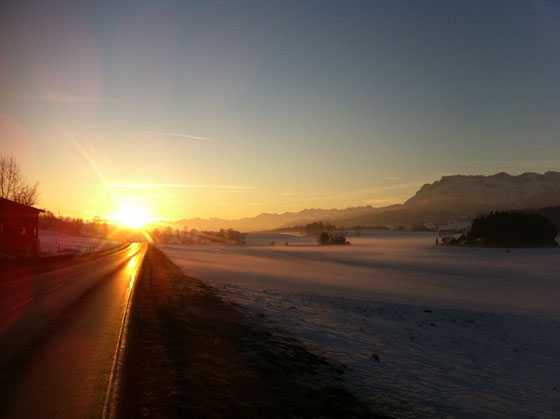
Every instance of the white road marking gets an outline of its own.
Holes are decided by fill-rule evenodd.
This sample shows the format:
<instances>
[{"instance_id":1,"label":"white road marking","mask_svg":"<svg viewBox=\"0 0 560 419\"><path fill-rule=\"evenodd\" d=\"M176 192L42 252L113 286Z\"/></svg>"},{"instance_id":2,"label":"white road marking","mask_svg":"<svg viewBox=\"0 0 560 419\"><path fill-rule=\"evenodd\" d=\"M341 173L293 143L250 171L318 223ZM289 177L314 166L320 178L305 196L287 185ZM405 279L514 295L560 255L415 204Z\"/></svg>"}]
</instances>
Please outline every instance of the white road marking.
<instances>
[{"instance_id":1,"label":"white road marking","mask_svg":"<svg viewBox=\"0 0 560 419\"><path fill-rule=\"evenodd\" d=\"M114 356L105 399L102 417L104 419L111 419L115 418L117 413L116 409L122 370L123 366L123 357L126 344L130 308L135 281L135 276L139 275L144 260L145 252L140 264L137 265L131 274L132 278L130 285L127 291L126 302L117 345ZM138 246L132 253L132 258L136 257L141 246Z\"/></svg>"}]
</instances>

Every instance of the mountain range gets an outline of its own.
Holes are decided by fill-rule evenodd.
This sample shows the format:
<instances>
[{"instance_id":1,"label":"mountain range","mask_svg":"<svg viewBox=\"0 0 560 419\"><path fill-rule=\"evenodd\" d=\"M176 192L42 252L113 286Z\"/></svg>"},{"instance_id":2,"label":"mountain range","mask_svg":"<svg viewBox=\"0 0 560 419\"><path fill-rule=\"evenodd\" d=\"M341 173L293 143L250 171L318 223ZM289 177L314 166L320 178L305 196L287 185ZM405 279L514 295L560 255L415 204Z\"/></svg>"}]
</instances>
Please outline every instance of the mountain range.
<instances>
[{"instance_id":1,"label":"mountain range","mask_svg":"<svg viewBox=\"0 0 560 419\"><path fill-rule=\"evenodd\" d=\"M280 214L261 214L255 217L230 220L216 218L204 219L200 218L184 219L172 222L156 223L146 226L149 229L166 225L179 229L215 230L232 228L244 232L278 229L307 224L316 221L328 222L344 228L363 226L409 227L427 223L441 224L464 221L469 221L477 215L494 210L509 210L548 207L560 204L560 172L549 171L543 174L529 173L513 176L503 172L491 176L471 175L443 176L440 180L422 186L415 195L402 204L376 208L369 206L340 209L307 209L297 212L288 212Z\"/></svg>"}]
</instances>

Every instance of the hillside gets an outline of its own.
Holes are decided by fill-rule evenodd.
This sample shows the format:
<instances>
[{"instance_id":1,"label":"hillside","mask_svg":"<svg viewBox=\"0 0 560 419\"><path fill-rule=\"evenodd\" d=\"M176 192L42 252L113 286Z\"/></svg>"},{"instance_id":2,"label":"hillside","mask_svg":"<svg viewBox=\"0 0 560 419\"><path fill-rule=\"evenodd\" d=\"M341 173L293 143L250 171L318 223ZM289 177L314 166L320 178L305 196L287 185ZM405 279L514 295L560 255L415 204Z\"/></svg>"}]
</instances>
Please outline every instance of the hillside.
<instances>
[{"instance_id":1,"label":"hillside","mask_svg":"<svg viewBox=\"0 0 560 419\"><path fill-rule=\"evenodd\" d=\"M340 227L367 226L408 227L424 223L443 223L457 221L469 221L479 214L494 210L532 209L558 205L560 201L560 172L549 171L544 174L529 173L513 176L503 172L489 176L468 176L464 175L444 176L438 181L424 185L404 204L378 208L369 206L340 209L306 209L299 212L289 212L281 214L261 214L255 217L230 220L216 218L206 219L198 218L181 220L169 223L152 223L147 229L168 225L180 229L215 230L232 228L244 232L269 230L305 224L316 221L327 221Z\"/></svg>"},{"instance_id":2,"label":"hillside","mask_svg":"<svg viewBox=\"0 0 560 419\"><path fill-rule=\"evenodd\" d=\"M149 224L146 228L150 229L167 225L172 227L181 229L185 227L189 229L206 230L215 230L232 228L239 231L259 231L279 228L289 226L304 224L319 220L341 220L368 214L381 210L380 209L368 206L362 207L352 207L344 209L307 209L297 212L288 212L280 214L272 214L264 213L255 217L245 218L234 220L228 220L217 218L204 219L200 218L184 219L172 222L158 222Z\"/></svg>"},{"instance_id":3,"label":"hillside","mask_svg":"<svg viewBox=\"0 0 560 419\"><path fill-rule=\"evenodd\" d=\"M460 175L443 177L438 181L422 186L418 192L397 210L393 211L379 211L375 214L370 214L342 220L339 225L345 227L360 226L376 226L381 225L390 227L409 226L425 223L445 223L455 221L469 221L477 215L494 210L526 210L558 205L560 201L560 172L546 172L545 174L529 173L513 176L503 172L490 176L468 176Z\"/></svg>"}]
</instances>

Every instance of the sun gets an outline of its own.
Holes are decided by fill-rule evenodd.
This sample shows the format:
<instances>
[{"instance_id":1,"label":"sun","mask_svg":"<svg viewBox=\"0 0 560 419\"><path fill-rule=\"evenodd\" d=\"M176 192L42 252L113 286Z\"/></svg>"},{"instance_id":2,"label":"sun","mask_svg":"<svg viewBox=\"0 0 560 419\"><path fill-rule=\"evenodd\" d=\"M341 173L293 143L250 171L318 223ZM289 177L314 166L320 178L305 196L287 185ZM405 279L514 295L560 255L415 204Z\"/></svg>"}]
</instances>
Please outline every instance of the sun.
<instances>
[{"instance_id":1,"label":"sun","mask_svg":"<svg viewBox=\"0 0 560 419\"><path fill-rule=\"evenodd\" d=\"M126 204L122 206L120 210L116 212L113 218L121 224L128 227L135 228L140 228L151 221L151 219L148 214L145 208L139 206Z\"/></svg>"}]
</instances>

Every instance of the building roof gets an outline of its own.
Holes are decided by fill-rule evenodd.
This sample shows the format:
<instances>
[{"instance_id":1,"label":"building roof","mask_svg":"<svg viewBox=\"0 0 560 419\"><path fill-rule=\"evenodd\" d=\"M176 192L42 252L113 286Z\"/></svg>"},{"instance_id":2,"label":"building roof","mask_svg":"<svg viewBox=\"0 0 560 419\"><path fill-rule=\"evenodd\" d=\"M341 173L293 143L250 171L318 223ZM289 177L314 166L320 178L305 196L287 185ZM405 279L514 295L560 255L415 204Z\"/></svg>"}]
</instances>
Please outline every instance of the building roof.
<instances>
[{"instance_id":1,"label":"building roof","mask_svg":"<svg viewBox=\"0 0 560 419\"><path fill-rule=\"evenodd\" d=\"M14 201L3 198L0 198L0 208L10 208L14 210L25 211L35 211L37 214L41 212L45 212L44 210L40 209L30 206L18 203Z\"/></svg>"}]
</instances>

